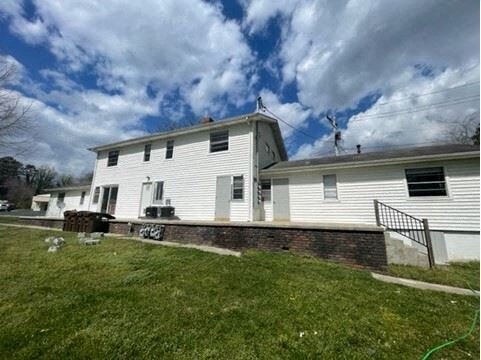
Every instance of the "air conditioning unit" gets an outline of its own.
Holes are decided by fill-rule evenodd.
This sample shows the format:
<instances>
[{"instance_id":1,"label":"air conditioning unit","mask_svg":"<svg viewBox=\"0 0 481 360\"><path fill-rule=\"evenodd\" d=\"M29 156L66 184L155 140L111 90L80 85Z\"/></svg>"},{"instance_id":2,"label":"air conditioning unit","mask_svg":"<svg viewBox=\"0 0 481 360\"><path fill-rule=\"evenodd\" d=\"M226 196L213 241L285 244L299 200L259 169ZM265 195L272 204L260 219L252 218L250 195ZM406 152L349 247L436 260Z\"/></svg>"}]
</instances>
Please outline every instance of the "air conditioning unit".
<instances>
[{"instance_id":1,"label":"air conditioning unit","mask_svg":"<svg viewBox=\"0 0 481 360\"><path fill-rule=\"evenodd\" d=\"M145 215L148 218L157 218L159 213L158 208L157 206L151 206L146 208Z\"/></svg>"},{"instance_id":2,"label":"air conditioning unit","mask_svg":"<svg viewBox=\"0 0 481 360\"><path fill-rule=\"evenodd\" d=\"M175 208L172 206L163 206L161 207L160 208L160 214L159 216L163 218L173 217L175 214Z\"/></svg>"}]
</instances>

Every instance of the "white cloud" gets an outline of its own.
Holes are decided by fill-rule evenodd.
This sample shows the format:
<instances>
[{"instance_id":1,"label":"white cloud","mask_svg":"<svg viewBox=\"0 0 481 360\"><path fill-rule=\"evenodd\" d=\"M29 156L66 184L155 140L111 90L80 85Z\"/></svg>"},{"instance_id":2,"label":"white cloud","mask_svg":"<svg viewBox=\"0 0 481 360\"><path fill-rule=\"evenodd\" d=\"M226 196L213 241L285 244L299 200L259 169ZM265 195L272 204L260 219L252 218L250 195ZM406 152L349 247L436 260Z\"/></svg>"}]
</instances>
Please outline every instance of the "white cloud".
<instances>
[{"instance_id":1,"label":"white cloud","mask_svg":"<svg viewBox=\"0 0 481 360\"><path fill-rule=\"evenodd\" d=\"M416 76L406 73L399 75L394 81L399 89L388 95L381 96L371 108L349 119L347 125L342 126L343 147L350 153L354 152L357 144L361 144L364 151L378 151L385 147L448 142L450 133L457 125L468 117L475 116L479 120L479 65L466 71L449 69L434 78ZM322 155L328 153L333 153L333 142L332 135L327 135L312 144L305 144L298 149L292 158L297 159ZM471 84L466 87L462 84Z\"/></svg>"},{"instance_id":2,"label":"white cloud","mask_svg":"<svg viewBox=\"0 0 481 360\"><path fill-rule=\"evenodd\" d=\"M272 17L280 13L288 20L283 32L283 39L279 56L283 64L282 71L284 82L297 81L299 102L318 112L355 106L360 99L373 91L389 92L395 90L395 80L398 74L417 64L426 64L437 69L464 67L479 63L479 1L458 2L433 0L417 1L411 0L393 1L362 0L340 1L319 1L293 0L285 7L270 6L270 0L251 1L246 5L247 21L252 30L258 30Z\"/></svg>"},{"instance_id":3,"label":"white cloud","mask_svg":"<svg viewBox=\"0 0 481 360\"><path fill-rule=\"evenodd\" d=\"M307 125L306 121L311 114L311 110L304 108L301 104L293 102L289 103L281 102L276 94L269 90L263 89L260 93L264 105L277 116L292 126L292 127L281 121L278 122L283 136L285 140L288 140L295 130L291 127L302 129ZM267 113L267 115L272 116L271 114Z\"/></svg>"}]
</instances>

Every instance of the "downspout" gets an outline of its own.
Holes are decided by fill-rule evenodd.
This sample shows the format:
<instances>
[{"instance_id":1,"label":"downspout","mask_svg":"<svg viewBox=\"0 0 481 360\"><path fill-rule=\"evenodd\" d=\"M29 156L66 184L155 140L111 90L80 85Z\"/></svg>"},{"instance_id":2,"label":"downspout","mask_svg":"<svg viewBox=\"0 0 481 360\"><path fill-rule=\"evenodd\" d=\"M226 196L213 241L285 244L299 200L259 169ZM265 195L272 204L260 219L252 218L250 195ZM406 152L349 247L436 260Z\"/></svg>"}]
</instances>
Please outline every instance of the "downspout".
<instances>
[{"instance_id":1,"label":"downspout","mask_svg":"<svg viewBox=\"0 0 481 360\"><path fill-rule=\"evenodd\" d=\"M96 154L95 167L94 165L92 180L90 189L89 198L88 208L87 211L92 211L91 208L93 198L94 194L96 173L97 169L98 163L99 152L96 152ZM94 210L97 211L97 209Z\"/></svg>"}]
</instances>

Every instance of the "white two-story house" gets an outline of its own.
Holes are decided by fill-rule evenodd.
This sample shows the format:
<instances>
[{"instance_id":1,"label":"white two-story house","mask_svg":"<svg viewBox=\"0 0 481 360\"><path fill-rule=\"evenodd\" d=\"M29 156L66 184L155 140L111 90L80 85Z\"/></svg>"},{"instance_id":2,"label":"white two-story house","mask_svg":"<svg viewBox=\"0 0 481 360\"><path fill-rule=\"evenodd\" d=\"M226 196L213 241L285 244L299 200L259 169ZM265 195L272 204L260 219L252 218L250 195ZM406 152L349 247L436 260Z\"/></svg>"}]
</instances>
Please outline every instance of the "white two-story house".
<instances>
[{"instance_id":1,"label":"white two-story house","mask_svg":"<svg viewBox=\"0 0 481 360\"><path fill-rule=\"evenodd\" d=\"M119 218L133 219L145 216L146 207L169 205L174 207L176 217L183 220L213 220L252 221L261 218L258 186L260 170L274 163L288 160L277 121L262 114L255 113L215 122L207 118L196 126L91 148L97 155L89 203L89 210L110 213Z\"/></svg>"},{"instance_id":2,"label":"white two-story house","mask_svg":"<svg viewBox=\"0 0 481 360\"><path fill-rule=\"evenodd\" d=\"M292 161L288 161L286 152L277 121L261 113L253 113L215 122L208 119L195 126L95 147L90 149L97 154L92 184L82 205L91 211L110 213L120 220L132 220L145 217L147 208L153 206L173 206L176 219L185 220L252 222L256 221L334 224L332 223L376 225L374 199L419 219L428 219L432 230L442 237L447 260L479 259L479 174L479 147L463 145L444 145L393 150ZM52 193L51 202L57 204L56 194Z\"/></svg>"}]
</instances>

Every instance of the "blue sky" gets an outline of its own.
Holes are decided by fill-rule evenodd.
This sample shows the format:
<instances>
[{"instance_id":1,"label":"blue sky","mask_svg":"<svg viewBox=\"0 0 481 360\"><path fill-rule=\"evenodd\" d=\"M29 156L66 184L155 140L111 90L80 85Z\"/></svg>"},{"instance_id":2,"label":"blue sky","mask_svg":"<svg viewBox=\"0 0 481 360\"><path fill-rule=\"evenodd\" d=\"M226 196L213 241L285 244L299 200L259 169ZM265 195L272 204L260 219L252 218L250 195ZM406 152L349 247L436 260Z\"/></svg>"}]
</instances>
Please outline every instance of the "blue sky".
<instances>
[{"instance_id":1,"label":"blue sky","mask_svg":"<svg viewBox=\"0 0 481 360\"><path fill-rule=\"evenodd\" d=\"M78 174L90 170L95 157L85 149L90 146L146 134L168 119L181 122L194 121L205 115L218 119L254 111L256 96L261 95L267 108L303 132L298 132L280 122L281 128L291 158L303 158L333 153L332 134L324 115L335 114L343 132L343 153L353 152L356 144L361 144L366 151L385 147L448 141L454 123L470 118L479 119L479 56L479 1L373 1L241 0L223 1L177 0L132 2L71 0L62 1L50 0L35 1L5 0L0 3L0 58L15 64L18 70L14 87L25 103L32 104L31 116L36 126L32 136L36 146L21 159L36 164L49 164L64 172Z\"/></svg>"}]
</instances>

